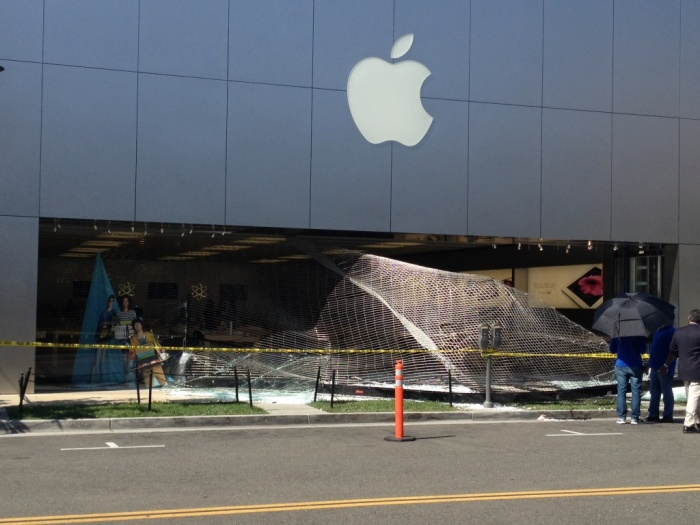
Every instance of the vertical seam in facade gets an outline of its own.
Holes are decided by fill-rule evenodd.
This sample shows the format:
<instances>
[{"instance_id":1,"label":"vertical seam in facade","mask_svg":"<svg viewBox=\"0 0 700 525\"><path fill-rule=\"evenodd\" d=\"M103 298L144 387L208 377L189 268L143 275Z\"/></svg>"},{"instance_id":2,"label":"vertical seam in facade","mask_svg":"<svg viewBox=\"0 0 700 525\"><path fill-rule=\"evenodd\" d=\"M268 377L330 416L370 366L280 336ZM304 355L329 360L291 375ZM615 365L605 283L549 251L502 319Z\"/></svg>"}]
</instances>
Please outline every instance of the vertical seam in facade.
<instances>
[{"instance_id":1,"label":"vertical seam in facade","mask_svg":"<svg viewBox=\"0 0 700 525\"><path fill-rule=\"evenodd\" d=\"M313 181L312 177L313 169L313 151L314 105L314 55L315 33L315 0L312 0L312 17L311 48L311 67L310 90L310 134L309 163L309 171L308 178L309 182L308 195L309 199L308 210L308 227L312 228L312 207L313 203L312 198L312 185Z\"/></svg>"},{"instance_id":2,"label":"vertical seam in facade","mask_svg":"<svg viewBox=\"0 0 700 525\"><path fill-rule=\"evenodd\" d=\"M610 240L614 240L613 230L614 190L613 178L614 160L614 92L615 58L615 3L613 0L612 7L612 25L611 60L611 109L611 143L610 166L610 192L611 200L609 204L609 211L610 215L609 224L609 236Z\"/></svg>"},{"instance_id":3,"label":"vertical seam in facade","mask_svg":"<svg viewBox=\"0 0 700 525\"><path fill-rule=\"evenodd\" d=\"M226 78L225 82L226 96L226 103L224 143L224 207L223 224L227 225L227 211L228 195L227 191L228 173L228 145L229 117L230 108L229 105L230 79L230 62L231 30L231 5L230 0L227 3L227 46L226 55L227 59L226 64Z\"/></svg>"},{"instance_id":4,"label":"vertical seam in facade","mask_svg":"<svg viewBox=\"0 0 700 525\"><path fill-rule=\"evenodd\" d=\"M138 172L138 164L139 150L138 146L139 124L139 98L140 72L140 26L141 4L141 0L139 0L138 3L137 28L137 53L136 76L136 114L135 147L134 184L134 200L133 221L136 221L137 205Z\"/></svg>"},{"instance_id":5,"label":"vertical seam in facade","mask_svg":"<svg viewBox=\"0 0 700 525\"><path fill-rule=\"evenodd\" d=\"M465 230L468 235L469 231L469 216L470 172L470 132L471 96L471 62L472 40L472 2L470 0L469 5L469 14L468 29L469 33L468 38L468 53L467 57L468 63L468 74L467 97L467 151L466 196L466 218Z\"/></svg>"},{"instance_id":6,"label":"vertical seam in facade","mask_svg":"<svg viewBox=\"0 0 700 525\"><path fill-rule=\"evenodd\" d=\"M393 231L392 227L393 209L393 179L394 141L390 141L390 169L389 202L389 232ZM396 40L396 0L393 1L392 22L392 36L391 49L393 49L393 45ZM392 64L395 63L395 59L391 58Z\"/></svg>"},{"instance_id":7,"label":"vertical seam in facade","mask_svg":"<svg viewBox=\"0 0 700 525\"><path fill-rule=\"evenodd\" d=\"M40 112L39 135L39 165L38 182L37 209L39 218L41 218L41 197L42 175L42 155L43 133L43 116L44 94L44 56L45 36L46 0L44 0L42 4L42 32L41 55L41 66L40 89Z\"/></svg>"},{"instance_id":8,"label":"vertical seam in facade","mask_svg":"<svg viewBox=\"0 0 700 525\"><path fill-rule=\"evenodd\" d=\"M678 55L679 59L678 82L678 126L677 177L677 225L677 237L676 242L680 244L681 222L681 137L681 123L682 111L681 104L682 74L682 59L683 55L682 38L682 1L679 0L679 42Z\"/></svg>"},{"instance_id":9,"label":"vertical seam in facade","mask_svg":"<svg viewBox=\"0 0 700 525\"><path fill-rule=\"evenodd\" d=\"M545 4L546 0L542 0L542 32L541 55L541 92L540 121L540 192L539 215L539 237L542 238L543 234L543 221L542 217L543 213L543 130L544 98L544 72L545 60L544 56L545 38Z\"/></svg>"}]
</instances>

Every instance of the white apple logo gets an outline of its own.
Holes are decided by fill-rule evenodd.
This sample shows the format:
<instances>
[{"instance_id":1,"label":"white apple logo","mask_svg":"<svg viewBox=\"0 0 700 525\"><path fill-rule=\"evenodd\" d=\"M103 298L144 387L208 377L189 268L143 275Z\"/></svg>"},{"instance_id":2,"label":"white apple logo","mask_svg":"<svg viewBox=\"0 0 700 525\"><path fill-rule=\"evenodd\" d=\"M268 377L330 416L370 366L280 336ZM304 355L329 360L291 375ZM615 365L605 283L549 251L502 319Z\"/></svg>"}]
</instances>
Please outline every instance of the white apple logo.
<instances>
[{"instance_id":1,"label":"white apple logo","mask_svg":"<svg viewBox=\"0 0 700 525\"><path fill-rule=\"evenodd\" d=\"M392 64L377 57L368 57L357 63L353 68L348 78L347 95L351 115L360 132L369 143L376 144L391 140L398 142L406 146L414 146L422 140L432 123L433 117L425 111L421 101L420 94L423 82L431 73L429 69L421 63L410 60ZM391 59L397 59L406 54L413 42L413 34L406 34L397 39L391 50Z\"/></svg>"}]
</instances>

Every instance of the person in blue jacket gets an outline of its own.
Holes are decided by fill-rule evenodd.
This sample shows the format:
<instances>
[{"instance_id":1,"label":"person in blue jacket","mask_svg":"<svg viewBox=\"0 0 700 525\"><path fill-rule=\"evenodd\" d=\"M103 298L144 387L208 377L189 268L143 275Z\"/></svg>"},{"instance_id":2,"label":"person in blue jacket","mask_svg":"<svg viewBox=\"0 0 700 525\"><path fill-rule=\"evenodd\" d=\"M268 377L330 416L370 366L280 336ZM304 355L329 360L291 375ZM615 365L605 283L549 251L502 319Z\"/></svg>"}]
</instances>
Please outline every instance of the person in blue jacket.
<instances>
[{"instance_id":1,"label":"person in blue jacket","mask_svg":"<svg viewBox=\"0 0 700 525\"><path fill-rule=\"evenodd\" d=\"M672 384L676 365L675 358L671 362L665 374L659 371L664 365L669 355L671 341L676 330L672 323L659 329L654 333L649 351L649 360L647 365L649 369L650 393L647 422L673 422L674 397ZM660 419L660 402L663 395L663 414Z\"/></svg>"},{"instance_id":2,"label":"person in blue jacket","mask_svg":"<svg viewBox=\"0 0 700 525\"><path fill-rule=\"evenodd\" d=\"M614 337L610 342L610 352L618 354L615 365L617 384L617 423L622 424L626 423L627 408L626 397L627 386L631 384L631 424L635 425L643 422L640 418L641 404L641 389L644 370L642 356L646 351L646 337L641 336Z\"/></svg>"}]
</instances>

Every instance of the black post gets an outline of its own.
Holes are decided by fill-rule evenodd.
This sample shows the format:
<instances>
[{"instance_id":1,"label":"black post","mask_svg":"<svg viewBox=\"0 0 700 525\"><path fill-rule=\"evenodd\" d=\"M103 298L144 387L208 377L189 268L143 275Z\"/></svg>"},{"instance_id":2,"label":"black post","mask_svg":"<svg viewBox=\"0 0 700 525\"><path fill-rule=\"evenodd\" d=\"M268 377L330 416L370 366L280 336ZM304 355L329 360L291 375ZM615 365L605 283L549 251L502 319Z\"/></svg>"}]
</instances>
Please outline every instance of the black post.
<instances>
[{"instance_id":1,"label":"black post","mask_svg":"<svg viewBox=\"0 0 700 525\"><path fill-rule=\"evenodd\" d=\"M23 401L24 397L23 392L24 377L24 373L20 373L19 384L19 402L18 407L20 415L22 414Z\"/></svg>"},{"instance_id":2,"label":"black post","mask_svg":"<svg viewBox=\"0 0 700 525\"><path fill-rule=\"evenodd\" d=\"M330 407L333 408L334 404L334 394L335 384L336 374L336 370L332 370L331 383L331 394Z\"/></svg>"},{"instance_id":3,"label":"black post","mask_svg":"<svg viewBox=\"0 0 700 525\"><path fill-rule=\"evenodd\" d=\"M321 371L321 367L319 366L318 368L315 386L315 388L313 400L315 403L317 400L317 396L320 380Z\"/></svg>"},{"instance_id":4,"label":"black post","mask_svg":"<svg viewBox=\"0 0 700 525\"><path fill-rule=\"evenodd\" d=\"M249 397L249 403L251 408L253 407L252 392L250 370L248 367L247 372L248 389Z\"/></svg>"},{"instance_id":5,"label":"black post","mask_svg":"<svg viewBox=\"0 0 700 525\"><path fill-rule=\"evenodd\" d=\"M135 369L134 372L135 381L137 397L137 404L139 404L139 406L141 402L140 395L140 380L139 371Z\"/></svg>"},{"instance_id":6,"label":"black post","mask_svg":"<svg viewBox=\"0 0 700 525\"><path fill-rule=\"evenodd\" d=\"M239 386L238 379L237 368L234 364L234 378L235 396L235 400L238 404L239 400Z\"/></svg>"},{"instance_id":7,"label":"black post","mask_svg":"<svg viewBox=\"0 0 700 525\"><path fill-rule=\"evenodd\" d=\"M22 414L23 402L26 394L26 390L28 385L31 373L31 366L28 370L26 377L22 372L19 381L19 396L20 394L19 407L18 405L20 415Z\"/></svg>"},{"instance_id":8,"label":"black post","mask_svg":"<svg viewBox=\"0 0 700 525\"><path fill-rule=\"evenodd\" d=\"M452 386L452 381L451 370L448 370L448 378L449 398L449 402L450 406L453 406Z\"/></svg>"},{"instance_id":9,"label":"black post","mask_svg":"<svg viewBox=\"0 0 700 525\"><path fill-rule=\"evenodd\" d=\"M152 403L152 397L153 377L153 369L151 369L149 373L149 386L148 407L148 411L151 411Z\"/></svg>"}]
</instances>

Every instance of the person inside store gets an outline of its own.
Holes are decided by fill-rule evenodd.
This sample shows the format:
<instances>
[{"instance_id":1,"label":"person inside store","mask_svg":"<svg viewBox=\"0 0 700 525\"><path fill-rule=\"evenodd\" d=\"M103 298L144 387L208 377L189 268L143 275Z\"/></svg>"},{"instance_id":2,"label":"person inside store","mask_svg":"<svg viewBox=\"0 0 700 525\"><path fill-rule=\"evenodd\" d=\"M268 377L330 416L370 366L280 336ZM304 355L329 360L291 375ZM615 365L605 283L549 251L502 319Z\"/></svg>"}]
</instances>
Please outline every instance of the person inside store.
<instances>
[{"instance_id":1,"label":"person inside store","mask_svg":"<svg viewBox=\"0 0 700 525\"><path fill-rule=\"evenodd\" d=\"M132 322L137 316L136 312L130 308L130 300L129 296L125 295L119 299L120 309L114 316L113 323L114 336L118 345L127 346L130 344L130 339L133 334ZM122 349L123 359L123 365L125 381L130 382L130 378L131 372L129 366L129 350L125 348Z\"/></svg>"},{"instance_id":2,"label":"person inside store","mask_svg":"<svg viewBox=\"0 0 700 525\"><path fill-rule=\"evenodd\" d=\"M673 423L674 397L672 384L676 366L676 359L672 360L663 374L660 370L668 358L671 342L676 329L672 323L657 330L654 334L650 345L648 366L649 376L650 402L649 400L647 422L656 422ZM663 413L660 418L660 402L663 397Z\"/></svg>"},{"instance_id":3,"label":"person inside store","mask_svg":"<svg viewBox=\"0 0 700 525\"><path fill-rule=\"evenodd\" d=\"M659 372L666 375L674 359L678 358L678 376L685 382L687 404L683 430L683 434L700 434L700 309L692 309L689 314L687 325L676 330L671 340L669 354Z\"/></svg>"},{"instance_id":4,"label":"person inside store","mask_svg":"<svg viewBox=\"0 0 700 525\"><path fill-rule=\"evenodd\" d=\"M642 422L640 418L641 406L641 396L642 380L644 371L642 355L646 353L646 336L627 336L610 339L610 352L616 354L615 368L617 383L617 423L622 424L626 423L627 410L626 395L628 385L631 385L631 414L630 423L636 425Z\"/></svg>"},{"instance_id":5,"label":"person inside store","mask_svg":"<svg viewBox=\"0 0 700 525\"><path fill-rule=\"evenodd\" d=\"M160 350L160 345L156 339L152 332L145 331L144 323L143 319L137 317L132 323L133 331L134 332L130 339L130 343L132 347L129 353L129 358L133 364L132 367L137 373L137 381L143 381L146 386L149 386L150 378L152 372L152 376L157 382L152 386L164 386L167 381L161 363L168 359L168 355Z\"/></svg>"},{"instance_id":6,"label":"person inside store","mask_svg":"<svg viewBox=\"0 0 700 525\"><path fill-rule=\"evenodd\" d=\"M114 334L112 328L116 312L113 308L115 297L114 295L109 295L106 308L100 315L97 330L97 342L103 343L112 339Z\"/></svg>"}]
</instances>

